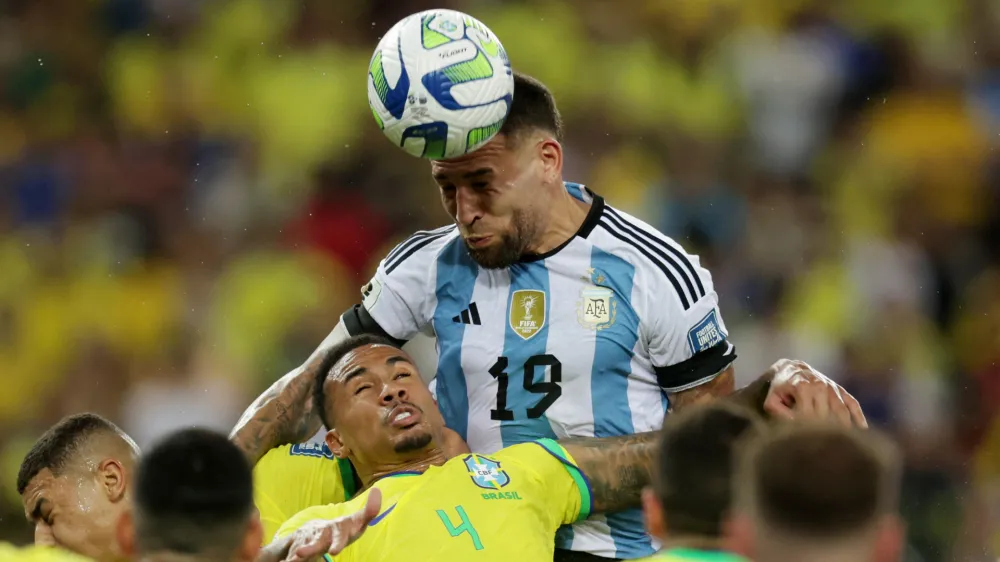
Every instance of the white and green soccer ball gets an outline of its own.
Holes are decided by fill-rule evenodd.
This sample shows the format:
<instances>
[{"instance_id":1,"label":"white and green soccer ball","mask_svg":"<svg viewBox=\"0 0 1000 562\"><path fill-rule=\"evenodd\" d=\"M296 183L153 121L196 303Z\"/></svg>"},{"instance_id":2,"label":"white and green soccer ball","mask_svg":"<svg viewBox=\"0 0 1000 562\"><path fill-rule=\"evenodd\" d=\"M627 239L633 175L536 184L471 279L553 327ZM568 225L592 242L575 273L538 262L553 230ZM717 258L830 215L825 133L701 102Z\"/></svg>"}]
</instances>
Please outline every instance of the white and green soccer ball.
<instances>
[{"instance_id":1,"label":"white and green soccer ball","mask_svg":"<svg viewBox=\"0 0 1000 562\"><path fill-rule=\"evenodd\" d=\"M368 79L368 100L377 124L392 142L414 156L435 159L453 158L476 150L496 135L508 114L514 91L513 77L508 57L498 38L481 22L464 13L438 8L411 15L394 25L380 41L370 61Z\"/></svg>"}]
</instances>

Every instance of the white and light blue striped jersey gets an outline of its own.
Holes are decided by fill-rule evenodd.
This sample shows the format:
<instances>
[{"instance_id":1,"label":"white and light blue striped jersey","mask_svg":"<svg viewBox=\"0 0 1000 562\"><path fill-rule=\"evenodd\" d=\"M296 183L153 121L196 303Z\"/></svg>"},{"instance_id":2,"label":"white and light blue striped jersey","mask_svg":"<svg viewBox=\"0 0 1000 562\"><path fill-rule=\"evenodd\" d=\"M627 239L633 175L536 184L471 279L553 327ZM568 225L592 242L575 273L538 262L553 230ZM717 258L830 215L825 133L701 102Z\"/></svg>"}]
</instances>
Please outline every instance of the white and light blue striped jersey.
<instances>
[{"instance_id":1,"label":"white and light blue striped jersey","mask_svg":"<svg viewBox=\"0 0 1000 562\"><path fill-rule=\"evenodd\" d=\"M358 332L358 311L396 340L408 340L421 332L437 337L436 395L446 423L466 439L473 452L488 454L508 446L540 438L609 437L659 429L668 410L668 395L705 383L727 368L735 358L733 345L729 344L709 272L675 242L648 225L608 205L582 185L566 183L571 194L592 206L579 232L559 248L500 270L481 269L471 258L455 226L418 233L399 245L382 261L373 280L363 289L363 307L357 307L353 322L344 321L352 333ZM596 516L559 532L556 546L613 558L636 558L654 553L654 547L646 534L640 509Z\"/></svg>"}]
</instances>

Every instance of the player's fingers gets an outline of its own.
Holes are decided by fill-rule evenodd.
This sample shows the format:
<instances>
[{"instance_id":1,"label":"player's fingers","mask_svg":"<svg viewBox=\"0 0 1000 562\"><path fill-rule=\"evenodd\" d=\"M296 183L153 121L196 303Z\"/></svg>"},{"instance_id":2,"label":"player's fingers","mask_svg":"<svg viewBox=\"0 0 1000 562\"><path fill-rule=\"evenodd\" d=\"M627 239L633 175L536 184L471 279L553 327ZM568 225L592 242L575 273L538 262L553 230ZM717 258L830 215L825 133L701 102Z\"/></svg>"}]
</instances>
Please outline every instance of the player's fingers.
<instances>
[{"instance_id":1,"label":"player's fingers","mask_svg":"<svg viewBox=\"0 0 1000 562\"><path fill-rule=\"evenodd\" d=\"M381 509L381 503L382 497L381 492L377 487L371 489L367 498L364 510L363 511L363 523L367 524L378 515Z\"/></svg>"},{"instance_id":2,"label":"player's fingers","mask_svg":"<svg viewBox=\"0 0 1000 562\"><path fill-rule=\"evenodd\" d=\"M843 392L845 404L850 412L851 420L855 426L867 429L868 427L866 418L857 400L847 392Z\"/></svg>"},{"instance_id":3,"label":"player's fingers","mask_svg":"<svg viewBox=\"0 0 1000 562\"><path fill-rule=\"evenodd\" d=\"M310 560L319 556L325 553L330 549L333 538L333 531L330 527L325 526L306 541L294 551L297 560Z\"/></svg>"},{"instance_id":4,"label":"player's fingers","mask_svg":"<svg viewBox=\"0 0 1000 562\"><path fill-rule=\"evenodd\" d=\"M841 393L838 386L835 385L828 388L829 403L830 402L833 420L845 427L851 427L853 424L850 410L844 400L845 393Z\"/></svg>"},{"instance_id":5,"label":"player's fingers","mask_svg":"<svg viewBox=\"0 0 1000 562\"><path fill-rule=\"evenodd\" d=\"M828 388L826 384L821 382L818 382L808 385L817 388L812 393L811 400L813 408L813 415L816 420L827 420L830 416L830 408Z\"/></svg>"},{"instance_id":6,"label":"player's fingers","mask_svg":"<svg viewBox=\"0 0 1000 562\"><path fill-rule=\"evenodd\" d=\"M792 420L795 416L791 407L786 402L778 392L772 392L767 395L764 404L764 411L770 416L774 418L781 419Z\"/></svg>"}]
</instances>

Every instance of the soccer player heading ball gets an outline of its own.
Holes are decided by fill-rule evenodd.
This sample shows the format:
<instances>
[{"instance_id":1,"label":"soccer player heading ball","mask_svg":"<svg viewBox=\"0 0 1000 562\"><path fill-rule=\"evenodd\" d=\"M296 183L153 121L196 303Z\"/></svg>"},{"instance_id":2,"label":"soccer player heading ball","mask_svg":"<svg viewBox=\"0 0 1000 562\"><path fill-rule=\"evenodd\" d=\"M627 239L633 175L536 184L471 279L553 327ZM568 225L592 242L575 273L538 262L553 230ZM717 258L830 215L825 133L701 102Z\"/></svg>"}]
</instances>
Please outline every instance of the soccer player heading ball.
<instances>
[{"instance_id":1,"label":"soccer player heading ball","mask_svg":"<svg viewBox=\"0 0 1000 562\"><path fill-rule=\"evenodd\" d=\"M233 435L247 450L264 449L288 438L307 439L319 423L268 429L251 417L266 407L282 413L294 407L316 416L307 401L322 351L352 335L371 333L404 342L423 332L437 337L436 393L445 424L465 439L474 453L491 454L511 445L547 438L619 436L658 429L668 411L733 393L735 348L729 341L709 272L677 243L641 221L607 204L593 189L563 180L562 122L553 97L541 82L514 72L514 101L499 133L477 151L452 159L431 161L431 172L453 225L414 234L388 254L363 290L362 303L350 309L308 363L276 383L246 414ZM740 400L777 417L833 417L845 423L866 424L856 401L838 386L802 363L782 361L755 383L737 393ZM593 517L562 529L557 535L557 559L588 559L569 550L609 558L631 559L653 554L654 547L644 530L640 509Z\"/></svg>"}]
</instances>

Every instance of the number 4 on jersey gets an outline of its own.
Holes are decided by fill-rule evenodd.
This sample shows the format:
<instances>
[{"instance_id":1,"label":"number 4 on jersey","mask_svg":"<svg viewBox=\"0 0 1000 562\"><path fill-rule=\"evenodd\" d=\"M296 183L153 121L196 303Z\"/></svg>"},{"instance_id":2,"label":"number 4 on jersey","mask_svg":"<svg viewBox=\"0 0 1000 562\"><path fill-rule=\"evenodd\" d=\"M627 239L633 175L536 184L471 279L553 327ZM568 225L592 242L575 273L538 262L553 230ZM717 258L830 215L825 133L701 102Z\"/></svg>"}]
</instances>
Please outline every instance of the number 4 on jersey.
<instances>
[{"instance_id":1,"label":"number 4 on jersey","mask_svg":"<svg viewBox=\"0 0 1000 562\"><path fill-rule=\"evenodd\" d=\"M456 510L459 516L460 524L456 526L452 524L450 516L443 510L436 510L437 514L445 526L452 537L457 537L464 533L469 533L476 550L482 550L484 547L476 530L471 522L462 506L456 506Z\"/></svg>"},{"instance_id":2,"label":"number 4 on jersey","mask_svg":"<svg viewBox=\"0 0 1000 562\"><path fill-rule=\"evenodd\" d=\"M527 418L534 419L541 417L545 412L561 395L562 390L560 384L562 367L557 358L549 354L530 356L523 366L523 388L531 393L544 395L536 404L526 410ZM515 419L513 411L507 408L507 398L509 377L506 371L508 367L508 358L501 355L489 370L490 374L497 379L497 402L496 409L491 410L491 419L502 421L510 421ZM536 367L550 367L550 380L535 382L535 372Z\"/></svg>"}]
</instances>

